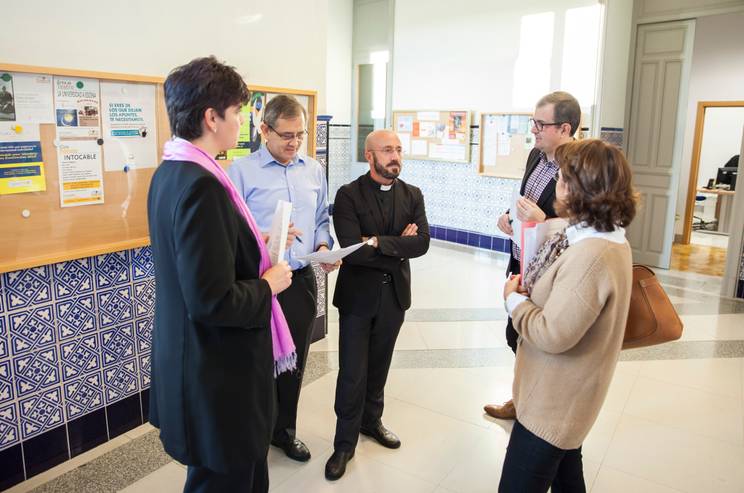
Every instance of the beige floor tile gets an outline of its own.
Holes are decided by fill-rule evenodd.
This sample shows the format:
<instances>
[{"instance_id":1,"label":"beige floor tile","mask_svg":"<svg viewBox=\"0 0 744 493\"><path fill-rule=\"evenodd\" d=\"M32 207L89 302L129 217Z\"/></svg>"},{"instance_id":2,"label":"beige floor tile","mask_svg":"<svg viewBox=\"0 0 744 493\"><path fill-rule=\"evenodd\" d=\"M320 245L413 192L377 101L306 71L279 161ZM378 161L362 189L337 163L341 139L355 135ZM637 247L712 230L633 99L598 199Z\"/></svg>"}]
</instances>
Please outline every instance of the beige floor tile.
<instances>
[{"instance_id":1,"label":"beige floor tile","mask_svg":"<svg viewBox=\"0 0 744 493\"><path fill-rule=\"evenodd\" d=\"M744 358L718 358L716 359L695 359L648 361L643 363L640 374L653 379L735 398L742 397L742 377L740 369Z\"/></svg>"},{"instance_id":2,"label":"beige floor tile","mask_svg":"<svg viewBox=\"0 0 744 493\"><path fill-rule=\"evenodd\" d=\"M681 339L687 341L724 340L740 340L744 339L744 314L740 313L736 314L706 315L683 315L680 317L684 325L683 333Z\"/></svg>"},{"instance_id":3,"label":"beige floor tile","mask_svg":"<svg viewBox=\"0 0 744 493\"><path fill-rule=\"evenodd\" d=\"M638 366L625 365L621 362L617 366L614 374L606 397L602 407L603 410L618 412L622 412L624 409L638 377Z\"/></svg>"},{"instance_id":4,"label":"beige floor tile","mask_svg":"<svg viewBox=\"0 0 744 493\"><path fill-rule=\"evenodd\" d=\"M729 442L739 446L744 445L744 430L742 426L742 404L741 395L733 398L640 376L636 382L625 408L625 413L633 416L680 429L702 436Z\"/></svg>"},{"instance_id":5,"label":"beige floor tile","mask_svg":"<svg viewBox=\"0 0 744 493\"><path fill-rule=\"evenodd\" d=\"M122 490L122 493L150 493L154 492L163 493L178 493L183 491L183 487L186 479L186 471L173 462L171 462Z\"/></svg>"},{"instance_id":6,"label":"beige floor tile","mask_svg":"<svg viewBox=\"0 0 744 493\"><path fill-rule=\"evenodd\" d=\"M391 467L358 453L348 464L345 475L337 481L333 482L326 480L324 476L325 463L331 454L331 450L314 458L302 469L281 484L271 487L270 491L277 493L285 493L310 492L315 493L338 492L369 493L393 492L408 493L431 493L437 488L436 484L427 482L406 473L397 468Z\"/></svg>"},{"instance_id":7,"label":"beige floor tile","mask_svg":"<svg viewBox=\"0 0 744 493\"><path fill-rule=\"evenodd\" d=\"M736 446L671 427L626 415L622 417L601 467L609 467L648 481L690 493L717 493L732 492L741 493L744 489L744 447ZM709 417L708 423L716 418Z\"/></svg>"},{"instance_id":8,"label":"beige floor tile","mask_svg":"<svg viewBox=\"0 0 744 493\"><path fill-rule=\"evenodd\" d=\"M387 398L383 420L386 426L399 435L403 446L395 450L386 449L368 437L361 436L357 448L360 457L370 457L398 470L435 484L441 482L459 461L470 456L475 445L488 430L393 398Z\"/></svg>"},{"instance_id":9,"label":"beige floor tile","mask_svg":"<svg viewBox=\"0 0 744 493\"><path fill-rule=\"evenodd\" d=\"M467 373L459 369L441 369L401 369L391 370L386 387L386 394L411 404L482 427L492 427L492 420L486 417L483 411L483 405L493 402L501 402L510 398L512 386L512 368L492 368L487 376Z\"/></svg>"},{"instance_id":10,"label":"beige floor tile","mask_svg":"<svg viewBox=\"0 0 744 493\"><path fill-rule=\"evenodd\" d=\"M584 478L587 491L591 491L594 484L600 468L601 464L583 456L582 460L583 464Z\"/></svg>"},{"instance_id":11,"label":"beige floor tile","mask_svg":"<svg viewBox=\"0 0 744 493\"><path fill-rule=\"evenodd\" d=\"M596 462L601 463L606 454L621 418L621 413L603 409L596 420L583 444L582 449L583 455L588 459Z\"/></svg>"},{"instance_id":12,"label":"beige floor tile","mask_svg":"<svg viewBox=\"0 0 744 493\"><path fill-rule=\"evenodd\" d=\"M288 458L284 452L275 447L270 447L268 459L270 482L272 488L278 486L286 481L294 475L308 467L310 463L301 463ZM325 456L332 451L332 442L317 436L309 432L298 433L298 437L307 445L311 453L311 460L318 460L315 458Z\"/></svg>"},{"instance_id":13,"label":"beige floor tile","mask_svg":"<svg viewBox=\"0 0 744 493\"><path fill-rule=\"evenodd\" d=\"M489 429L483 432L481 437L469 452L458 459L453 468L441 482L440 486L457 493L490 493L495 492L500 480L502 467L510 434L502 430Z\"/></svg>"},{"instance_id":14,"label":"beige floor tile","mask_svg":"<svg viewBox=\"0 0 744 493\"><path fill-rule=\"evenodd\" d=\"M504 335L506 320L502 321L450 322L412 322L405 325L409 326L416 325L428 349L452 349L475 348L496 348L507 347Z\"/></svg>"},{"instance_id":15,"label":"beige floor tile","mask_svg":"<svg viewBox=\"0 0 744 493\"><path fill-rule=\"evenodd\" d=\"M595 482L593 486L589 491L592 493L627 493L631 492L638 493L674 493L680 491L648 481L606 466L603 466L599 471Z\"/></svg>"}]
</instances>

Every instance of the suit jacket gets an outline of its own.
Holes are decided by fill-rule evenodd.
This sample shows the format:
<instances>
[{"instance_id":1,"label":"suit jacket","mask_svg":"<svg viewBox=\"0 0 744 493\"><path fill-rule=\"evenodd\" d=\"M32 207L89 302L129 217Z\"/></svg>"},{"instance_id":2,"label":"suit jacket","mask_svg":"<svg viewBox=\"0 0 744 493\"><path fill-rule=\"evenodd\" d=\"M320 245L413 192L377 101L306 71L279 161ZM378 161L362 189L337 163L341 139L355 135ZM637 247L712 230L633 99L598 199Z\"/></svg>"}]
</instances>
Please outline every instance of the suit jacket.
<instances>
[{"instance_id":1,"label":"suit jacket","mask_svg":"<svg viewBox=\"0 0 744 493\"><path fill-rule=\"evenodd\" d=\"M537 204L546 215L547 219L558 217L554 208L555 198L555 192L556 180L551 180L545 188L539 198ZM520 194L524 195L527 182L529 178L539 163L540 159L541 151L534 147L528 156L525 173L522 180L520 188ZM507 267L507 276L511 273L519 274L520 270L520 266L519 261L510 255L510 261Z\"/></svg>"},{"instance_id":2,"label":"suit jacket","mask_svg":"<svg viewBox=\"0 0 744 493\"><path fill-rule=\"evenodd\" d=\"M422 193L419 189L398 179L393 187L394 215L391 235L384 235L383 219L369 183L372 179L368 173L339 189L334 202L333 217L334 228L340 245L344 247L361 242L362 237L376 236L378 240L378 249L366 245L344 258L337 279L333 302L340 312L366 317L374 315L377 311L381 284L386 273L391 275L398 303L403 311L411 306L410 270L409 259L424 255L429 248L430 235ZM399 236L409 223L414 223L419 227L417 236Z\"/></svg>"},{"instance_id":3,"label":"suit jacket","mask_svg":"<svg viewBox=\"0 0 744 493\"><path fill-rule=\"evenodd\" d=\"M148 216L156 283L155 316L153 335L150 407L150 421L158 428L166 452L183 464L206 467L222 474L242 470L251 462L266 459L274 417L274 387L270 308L271 292L268 282L259 278L260 252L253 234L215 177L195 163L164 161L154 173L148 196Z\"/></svg>"}]
</instances>

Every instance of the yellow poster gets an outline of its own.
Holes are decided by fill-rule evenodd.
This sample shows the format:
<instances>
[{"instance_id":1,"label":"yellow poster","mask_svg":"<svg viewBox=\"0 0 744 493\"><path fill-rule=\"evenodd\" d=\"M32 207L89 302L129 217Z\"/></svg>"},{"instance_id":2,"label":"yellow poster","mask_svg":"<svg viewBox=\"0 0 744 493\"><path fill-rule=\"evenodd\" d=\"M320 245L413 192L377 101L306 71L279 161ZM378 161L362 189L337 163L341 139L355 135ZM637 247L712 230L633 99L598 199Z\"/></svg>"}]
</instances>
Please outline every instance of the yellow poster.
<instances>
[{"instance_id":1,"label":"yellow poster","mask_svg":"<svg viewBox=\"0 0 744 493\"><path fill-rule=\"evenodd\" d=\"M29 141L27 142L0 142L0 195L6 195L30 192L45 191L46 187L44 168L41 149L41 143L37 141Z\"/></svg>"}]
</instances>

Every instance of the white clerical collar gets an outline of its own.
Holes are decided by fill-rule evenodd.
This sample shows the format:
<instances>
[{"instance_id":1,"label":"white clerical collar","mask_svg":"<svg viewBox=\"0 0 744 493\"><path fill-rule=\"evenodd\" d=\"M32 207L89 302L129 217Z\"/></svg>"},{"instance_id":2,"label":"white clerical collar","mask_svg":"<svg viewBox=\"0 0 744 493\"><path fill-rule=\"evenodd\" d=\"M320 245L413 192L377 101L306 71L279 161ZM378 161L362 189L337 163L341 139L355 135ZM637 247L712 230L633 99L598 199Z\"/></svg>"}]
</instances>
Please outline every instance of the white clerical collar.
<instances>
[{"instance_id":1,"label":"white clerical collar","mask_svg":"<svg viewBox=\"0 0 744 493\"><path fill-rule=\"evenodd\" d=\"M391 190L393 185L394 184L386 185L380 184L380 190L386 192Z\"/></svg>"},{"instance_id":2,"label":"white clerical collar","mask_svg":"<svg viewBox=\"0 0 744 493\"><path fill-rule=\"evenodd\" d=\"M566 228L566 235L570 246L573 245L585 239L592 238L601 238L616 243L625 243L626 239L624 228L617 226L613 232L598 232L595 228L586 226L582 224L576 224Z\"/></svg>"}]
</instances>

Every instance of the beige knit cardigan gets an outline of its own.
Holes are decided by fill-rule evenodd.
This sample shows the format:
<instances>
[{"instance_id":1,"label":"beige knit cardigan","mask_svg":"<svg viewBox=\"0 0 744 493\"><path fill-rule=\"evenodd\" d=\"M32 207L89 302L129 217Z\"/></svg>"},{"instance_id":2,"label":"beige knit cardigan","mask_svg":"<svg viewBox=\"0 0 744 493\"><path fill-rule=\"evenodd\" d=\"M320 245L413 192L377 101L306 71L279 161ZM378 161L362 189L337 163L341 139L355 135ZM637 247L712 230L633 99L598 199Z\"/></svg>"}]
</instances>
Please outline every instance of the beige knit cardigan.
<instances>
[{"instance_id":1,"label":"beige knit cardigan","mask_svg":"<svg viewBox=\"0 0 744 493\"><path fill-rule=\"evenodd\" d=\"M597 417L604 401L615 369L622 343L629 305L632 275L632 257L628 243L616 243L600 238L588 238L571 245L537 281L528 300L519 304L512 312L513 324L520 336L516 359L513 395L519 422L532 433L559 448L568 450L580 447Z\"/></svg>"}]
</instances>

